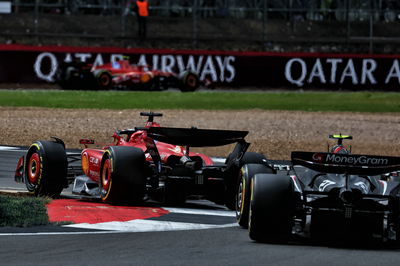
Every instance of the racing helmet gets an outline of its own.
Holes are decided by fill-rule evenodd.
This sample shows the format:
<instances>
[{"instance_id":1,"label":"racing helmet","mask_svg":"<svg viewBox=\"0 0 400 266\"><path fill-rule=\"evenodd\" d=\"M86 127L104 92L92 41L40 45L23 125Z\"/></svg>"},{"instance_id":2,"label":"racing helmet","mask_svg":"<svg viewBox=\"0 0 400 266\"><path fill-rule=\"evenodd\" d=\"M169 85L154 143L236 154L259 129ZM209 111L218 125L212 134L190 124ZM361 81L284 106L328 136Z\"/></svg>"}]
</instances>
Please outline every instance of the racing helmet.
<instances>
[{"instance_id":1,"label":"racing helmet","mask_svg":"<svg viewBox=\"0 0 400 266\"><path fill-rule=\"evenodd\" d=\"M337 141L336 145L334 145L331 147L330 148L328 143L328 152L332 153L345 154L349 154L351 153L351 146L349 146L350 148L349 148L343 144L343 140L348 139L352 140L352 136L348 135L343 135L341 133L339 134L328 135L330 139L336 139Z\"/></svg>"},{"instance_id":2,"label":"racing helmet","mask_svg":"<svg viewBox=\"0 0 400 266\"><path fill-rule=\"evenodd\" d=\"M344 154L350 154L350 152L345 146L341 145L335 145L331 147L330 151L331 153Z\"/></svg>"}]
</instances>

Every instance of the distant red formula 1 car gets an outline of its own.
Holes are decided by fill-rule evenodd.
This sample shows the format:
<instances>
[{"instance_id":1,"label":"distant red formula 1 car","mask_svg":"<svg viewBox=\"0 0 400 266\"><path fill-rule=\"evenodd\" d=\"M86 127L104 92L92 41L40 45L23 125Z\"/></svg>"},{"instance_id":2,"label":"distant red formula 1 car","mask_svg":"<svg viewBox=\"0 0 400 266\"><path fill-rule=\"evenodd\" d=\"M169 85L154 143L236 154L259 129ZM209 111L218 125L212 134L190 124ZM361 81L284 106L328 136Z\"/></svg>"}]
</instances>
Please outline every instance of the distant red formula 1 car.
<instances>
[{"instance_id":1,"label":"distant red formula 1 car","mask_svg":"<svg viewBox=\"0 0 400 266\"><path fill-rule=\"evenodd\" d=\"M19 159L16 171L15 180L19 182L24 182L28 190L38 196L59 196L64 188L73 182L73 193L100 198L105 202L111 203L139 201L145 198L151 198L169 204L182 204L190 194L200 196L220 204L224 204L233 210L239 170L244 163L263 163L266 159L263 155L246 151L249 145L244 139L248 131L216 130L189 128L178 128L162 127L152 120L161 113L140 113L149 117L145 127L121 130L114 133L114 143L98 148L88 148L89 144L94 144L94 140L83 139L79 142L87 147L78 153L66 152L64 143L59 138L52 141L38 141L32 144L25 155ZM207 155L190 151L190 147L220 146L232 143L236 143L234 150L229 155L225 162L216 163ZM75 164L81 160L81 166Z\"/></svg>"},{"instance_id":2,"label":"distant red formula 1 car","mask_svg":"<svg viewBox=\"0 0 400 266\"><path fill-rule=\"evenodd\" d=\"M133 90L164 90L170 88L178 88L184 92L189 92L194 91L199 87L201 82L197 74L191 71L184 71L178 75L172 72L165 72L157 70L152 70L147 66L131 65L127 59L96 66L81 62L71 62L61 64L57 73L56 82L64 89L86 90L91 89L98 89L105 90L115 88L119 88ZM208 86L210 82L204 80L204 85Z\"/></svg>"}]
</instances>

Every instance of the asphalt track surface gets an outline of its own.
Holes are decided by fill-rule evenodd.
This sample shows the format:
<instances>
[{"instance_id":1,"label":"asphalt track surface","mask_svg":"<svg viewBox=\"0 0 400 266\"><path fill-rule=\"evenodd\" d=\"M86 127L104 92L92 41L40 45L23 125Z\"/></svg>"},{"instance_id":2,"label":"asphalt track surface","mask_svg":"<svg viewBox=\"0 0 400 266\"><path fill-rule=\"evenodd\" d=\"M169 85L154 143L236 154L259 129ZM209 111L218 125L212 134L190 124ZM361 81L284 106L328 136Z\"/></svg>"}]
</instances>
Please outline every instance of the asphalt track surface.
<instances>
[{"instance_id":1,"label":"asphalt track surface","mask_svg":"<svg viewBox=\"0 0 400 266\"><path fill-rule=\"evenodd\" d=\"M12 228L6 227L0 228L0 265L143 265L284 265L311 266L334 265L400 265L400 247L380 245L366 245L362 243L327 242L323 243L304 239L294 239L288 245L257 243L248 238L247 231L234 225L234 216L205 215L181 212L175 207L175 212L163 219L172 222L186 222L217 225L224 227L207 229L134 232L55 226L45 226L26 228ZM0 147L0 189L24 190L24 185L16 184L13 180L15 166L18 158L23 152L14 149ZM224 212L232 214L220 206L203 201L190 201L185 208L202 212Z\"/></svg>"}]
</instances>

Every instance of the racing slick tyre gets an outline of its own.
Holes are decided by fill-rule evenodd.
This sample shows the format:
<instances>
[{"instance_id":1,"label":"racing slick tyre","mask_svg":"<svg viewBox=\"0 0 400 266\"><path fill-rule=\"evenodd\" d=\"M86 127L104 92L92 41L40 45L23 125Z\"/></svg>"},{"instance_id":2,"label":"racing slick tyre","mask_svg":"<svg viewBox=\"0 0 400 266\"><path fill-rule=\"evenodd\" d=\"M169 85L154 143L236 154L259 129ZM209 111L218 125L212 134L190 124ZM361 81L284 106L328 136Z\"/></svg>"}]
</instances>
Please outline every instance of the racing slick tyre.
<instances>
[{"instance_id":1,"label":"racing slick tyre","mask_svg":"<svg viewBox=\"0 0 400 266\"><path fill-rule=\"evenodd\" d=\"M239 225L244 228L248 228L248 223L250 200L250 184L252 177L256 174L264 173L267 174L273 174L276 172L271 168L263 164L246 164L239 170L239 177L236 196L236 218Z\"/></svg>"},{"instance_id":2,"label":"racing slick tyre","mask_svg":"<svg viewBox=\"0 0 400 266\"><path fill-rule=\"evenodd\" d=\"M55 198L59 196L63 189L63 188L67 186L67 170L68 164L66 152L63 143L48 141L37 141L32 144L28 150L26 157L25 177L25 183L28 191L33 193L37 196L46 196Z\"/></svg>"},{"instance_id":3,"label":"racing slick tyre","mask_svg":"<svg viewBox=\"0 0 400 266\"><path fill-rule=\"evenodd\" d=\"M140 202L144 197L146 185L146 179L149 169L143 151L135 147L117 146L110 146L105 152L101 163L100 178L100 195L103 202L114 204L123 204Z\"/></svg>"},{"instance_id":4,"label":"racing slick tyre","mask_svg":"<svg viewBox=\"0 0 400 266\"><path fill-rule=\"evenodd\" d=\"M192 92L196 90L200 85L200 83L198 75L192 72L188 71L185 71L181 73L179 77L180 81L180 90L183 92Z\"/></svg>"},{"instance_id":5,"label":"racing slick tyre","mask_svg":"<svg viewBox=\"0 0 400 266\"><path fill-rule=\"evenodd\" d=\"M265 155L255 152L246 152L243 157L241 161L241 165L252 163L261 163L265 162L267 158L266 159Z\"/></svg>"},{"instance_id":6,"label":"racing slick tyre","mask_svg":"<svg viewBox=\"0 0 400 266\"><path fill-rule=\"evenodd\" d=\"M268 159L263 154L255 152L246 152L240 162L239 169L245 164L251 164L249 163L259 164L263 164ZM228 164L229 161L233 159L231 158L234 156L231 152L226 159L225 163Z\"/></svg>"},{"instance_id":7,"label":"racing slick tyre","mask_svg":"<svg viewBox=\"0 0 400 266\"><path fill-rule=\"evenodd\" d=\"M262 154L254 152L246 152L243 157L239 164L233 167L228 174L229 178L226 183L225 205L231 210L236 210L236 201L237 187L239 183L239 175L240 169L244 164L248 164L252 163L257 164L262 164L266 162L266 157ZM232 153L228 155L225 163L228 164L232 159L234 155Z\"/></svg>"},{"instance_id":8,"label":"racing slick tyre","mask_svg":"<svg viewBox=\"0 0 400 266\"><path fill-rule=\"evenodd\" d=\"M94 77L91 71L89 66L85 63L81 62L62 62L56 73L56 83L58 83L62 89L67 90L76 90L91 89L94 84Z\"/></svg>"},{"instance_id":9,"label":"racing slick tyre","mask_svg":"<svg viewBox=\"0 0 400 266\"><path fill-rule=\"evenodd\" d=\"M79 76L78 72L79 72L75 65L70 63L63 63L58 69L56 75L56 81L63 90L69 90L76 89L76 88L79 83Z\"/></svg>"},{"instance_id":10,"label":"racing slick tyre","mask_svg":"<svg viewBox=\"0 0 400 266\"><path fill-rule=\"evenodd\" d=\"M295 201L293 195L293 184L289 176L276 174L256 174L251 181L251 195L248 231L251 239L262 242L269 242L284 243L288 241L291 233L293 222L293 218L295 207Z\"/></svg>"},{"instance_id":11,"label":"racing slick tyre","mask_svg":"<svg viewBox=\"0 0 400 266\"><path fill-rule=\"evenodd\" d=\"M108 71L100 70L95 70L93 73L94 76L96 81L96 88L100 89L101 90L108 90L112 88L112 76Z\"/></svg>"}]
</instances>

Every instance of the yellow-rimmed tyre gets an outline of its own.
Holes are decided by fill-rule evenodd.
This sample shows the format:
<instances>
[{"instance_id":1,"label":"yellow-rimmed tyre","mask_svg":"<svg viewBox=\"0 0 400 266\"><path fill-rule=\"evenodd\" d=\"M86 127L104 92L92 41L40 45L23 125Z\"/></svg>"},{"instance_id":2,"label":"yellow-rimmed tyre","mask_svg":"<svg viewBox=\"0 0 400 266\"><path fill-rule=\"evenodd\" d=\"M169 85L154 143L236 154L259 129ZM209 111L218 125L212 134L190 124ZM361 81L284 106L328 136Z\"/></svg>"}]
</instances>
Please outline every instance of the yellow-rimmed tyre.
<instances>
[{"instance_id":1,"label":"yellow-rimmed tyre","mask_svg":"<svg viewBox=\"0 0 400 266\"><path fill-rule=\"evenodd\" d=\"M289 240L291 233L293 224L295 208L295 203L293 185L290 176L279 174L257 174L251 179L250 186L250 200L249 223L248 228L250 239L262 242L285 243Z\"/></svg>"},{"instance_id":2,"label":"yellow-rimmed tyre","mask_svg":"<svg viewBox=\"0 0 400 266\"><path fill-rule=\"evenodd\" d=\"M37 196L59 197L60 193L62 192L63 188L67 186L67 171L68 163L64 145L61 143L49 141L37 141L31 145L25 158L25 183L28 191L33 193Z\"/></svg>"},{"instance_id":3,"label":"yellow-rimmed tyre","mask_svg":"<svg viewBox=\"0 0 400 266\"><path fill-rule=\"evenodd\" d=\"M240 169L236 197L236 218L239 225L244 228L248 228L248 223L250 200L250 186L251 178L256 174L264 173L269 174L273 174L274 170L266 165L264 164L256 164L246 164Z\"/></svg>"},{"instance_id":4,"label":"yellow-rimmed tyre","mask_svg":"<svg viewBox=\"0 0 400 266\"><path fill-rule=\"evenodd\" d=\"M229 154L225 162L227 164L233 164L227 172L226 172L228 177L226 180L225 189L224 202L227 207L232 210L236 210L236 206L238 186L240 179L239 175L241 167L245 164L263 164L267 161L266 157L262 154L254 152L246 152L240 162L234 164L232 161L236 157L234 153Z\"/></svg>"},{"instance_id":5,"label":"yellow-rimmed tyre","mask_svg":"<svg viewBox=\"0 0 400 266\"><path fill-rule=\"evenodd\" d=\"M105 152L102 159L100 175L100 195L103 202L114 204L128 204L140 202L144 197L146 185L146 178L149 172L149 167L146 162L144 152L138 148L121 146L110 146Z\"/></svg>"}]
</instances>

